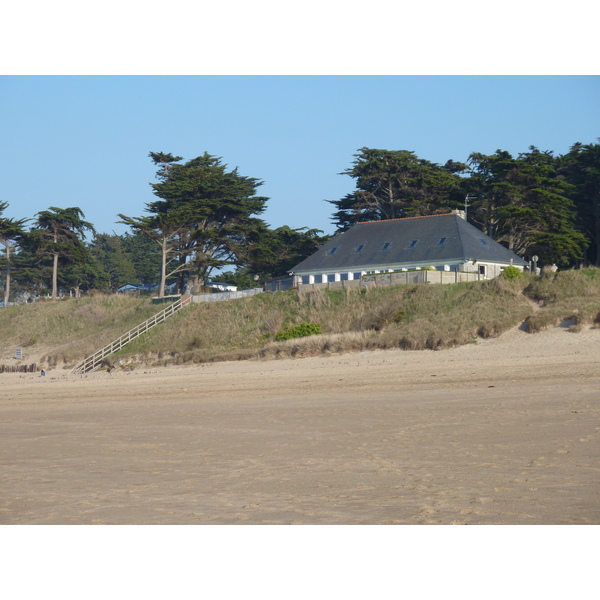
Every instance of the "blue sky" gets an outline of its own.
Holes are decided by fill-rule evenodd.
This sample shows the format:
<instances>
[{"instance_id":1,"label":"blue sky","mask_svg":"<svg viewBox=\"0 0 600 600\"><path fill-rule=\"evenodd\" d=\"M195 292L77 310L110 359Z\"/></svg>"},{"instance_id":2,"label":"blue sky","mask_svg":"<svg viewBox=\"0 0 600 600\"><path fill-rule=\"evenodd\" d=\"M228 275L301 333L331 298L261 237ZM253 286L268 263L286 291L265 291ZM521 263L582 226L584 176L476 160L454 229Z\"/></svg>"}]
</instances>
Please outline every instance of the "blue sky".
<instances>
[{"instance_id":1,"label":"blue sky","mask_svg":"<svg viewBox=\"0 0 600 600\"><path fill-rule=\"evenodd\" d=\"M500 148L516 155L532 145L563 155L574 142L595 143L600 134L600 76L231 76L0 76L0 160L4 170L0 183L0 200L10 204L4 216L29 217L51 206L79 206L100 232L124 233L127 227L115 224L119 212L133 217L144 214L145 203L153 200L149 183L154 181L155 168L148 157L149 151L165 151L190 159L206 151L223 159L231 168L238 167L241 174L263 180L259 193L270 198L263 218L272 226L310 227L333 233L331 218L334 207L324 200L337 200L353 189L353 179L340 173L351 165L355 153L362 147L412 150L420 157L440 164L450 159L464 162L472 151L491 153Z\"/></svg>"}]
</instances>

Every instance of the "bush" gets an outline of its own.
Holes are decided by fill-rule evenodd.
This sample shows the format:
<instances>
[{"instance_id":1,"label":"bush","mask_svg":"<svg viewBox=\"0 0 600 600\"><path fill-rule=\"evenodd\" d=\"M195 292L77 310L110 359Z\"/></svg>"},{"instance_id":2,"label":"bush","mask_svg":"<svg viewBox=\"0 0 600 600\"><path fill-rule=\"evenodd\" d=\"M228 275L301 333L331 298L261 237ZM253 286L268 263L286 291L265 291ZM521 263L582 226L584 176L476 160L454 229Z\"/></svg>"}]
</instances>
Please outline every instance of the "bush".
<instances>
[{"instance_id":1,"label":"bush","mask_svg":"<svg viewBox=\"0 0 600 600\"><path fill-rule=\"evenodd\" d=\"M518 278L522 276L522 271L517 267L509 265L510 266L505 267L504 271L503 272L503 277L510 280Z\"/></svg>"},{"instance_id":2,"label":"bush","mask_svg":"<svg viewBox=\"0 0 600 600\"><path fill-rule=\"evenodd\" d=\"M282 331L278 332L275 337L275 341L281 341L295 338L308 336L322 333L320 324L312 323L304 323Z\"/></svg>"}]
</instances>

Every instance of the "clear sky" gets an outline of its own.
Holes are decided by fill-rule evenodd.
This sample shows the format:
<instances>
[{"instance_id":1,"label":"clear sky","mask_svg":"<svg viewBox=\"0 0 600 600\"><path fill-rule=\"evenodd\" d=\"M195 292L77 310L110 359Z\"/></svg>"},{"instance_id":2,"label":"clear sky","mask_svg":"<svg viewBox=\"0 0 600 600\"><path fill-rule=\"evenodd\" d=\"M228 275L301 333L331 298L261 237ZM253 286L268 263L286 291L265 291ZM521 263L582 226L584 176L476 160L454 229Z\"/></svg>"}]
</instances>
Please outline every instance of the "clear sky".
<instances>
[{"instance_id":1,"label":"clear sky","mask_svg":"<svg viewBox=\"0 0 600 600\"><path fill-rule=\"evenodd\" d=\"M29 217L49 207L80 207L99 232L125 233L127 227L115 223L118 213L139 217L153 197L149 183L154 181L155 169L147 154L151 151L171 152L188 160L208 151L242 174L263 180L259 193L270 198L263 218L273 227L281 226L317 228L333 234L331 219L334 207L325 200L337 200L353 189L353 179L339 173L351 166L354 154L362 147L412 150L421 158L442 164L449 159L464 162L472 151L491 153L500 148L516 155L532 145L563 155L574 142L594 143L600 135L600 76L302 76L0 76L0 163L4 169L0 182L0 200L10 204L4 216Z\"/></svg>"}]
</instances>

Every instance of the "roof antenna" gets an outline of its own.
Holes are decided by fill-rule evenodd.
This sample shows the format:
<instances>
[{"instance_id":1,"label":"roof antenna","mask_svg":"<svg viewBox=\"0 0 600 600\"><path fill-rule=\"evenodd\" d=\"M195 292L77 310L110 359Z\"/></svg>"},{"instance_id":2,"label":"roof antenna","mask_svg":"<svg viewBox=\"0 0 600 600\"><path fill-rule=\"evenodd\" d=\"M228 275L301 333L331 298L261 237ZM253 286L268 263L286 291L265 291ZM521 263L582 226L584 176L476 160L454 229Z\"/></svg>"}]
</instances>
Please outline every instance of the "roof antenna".
<instances>
[{"instance_id":1,"label":"roof antenna","mask_svg":"<svg viewBox=\"0 0 600 600\"><path fill-rule=\"evenodd\" d=\"M469 196L469 194L468 193L465 197L464 207L465 219L466 221L467 219L467 210L469 205L468 203L469 199L475 199L478 197L476 196Z\"/></svg>"}]
</instances>

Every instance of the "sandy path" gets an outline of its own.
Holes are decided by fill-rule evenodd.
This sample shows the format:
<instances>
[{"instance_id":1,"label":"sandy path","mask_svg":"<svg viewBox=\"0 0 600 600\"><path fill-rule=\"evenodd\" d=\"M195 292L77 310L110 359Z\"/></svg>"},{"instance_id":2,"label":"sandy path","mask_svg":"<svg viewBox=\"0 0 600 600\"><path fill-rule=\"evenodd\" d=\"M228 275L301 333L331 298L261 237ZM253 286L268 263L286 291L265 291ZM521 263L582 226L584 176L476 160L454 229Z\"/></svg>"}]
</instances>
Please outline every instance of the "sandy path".
<instances>
[{"instance_id":1,"label":"sandy path","mask_svg":"<svg viewBox=\"0 0 600 600\"><path fill-rule=\"evenodd\" d=\"M494 340L438 352L381 351L331 357L279 361L230 363L73 376L54 370L44 376L0 374L0 523L55 524L224 524L228 523L367 524L529 524L600 524L600 329L574 333L558 328L532 336L515 329Z\"/></svg>"}]
</instances>

